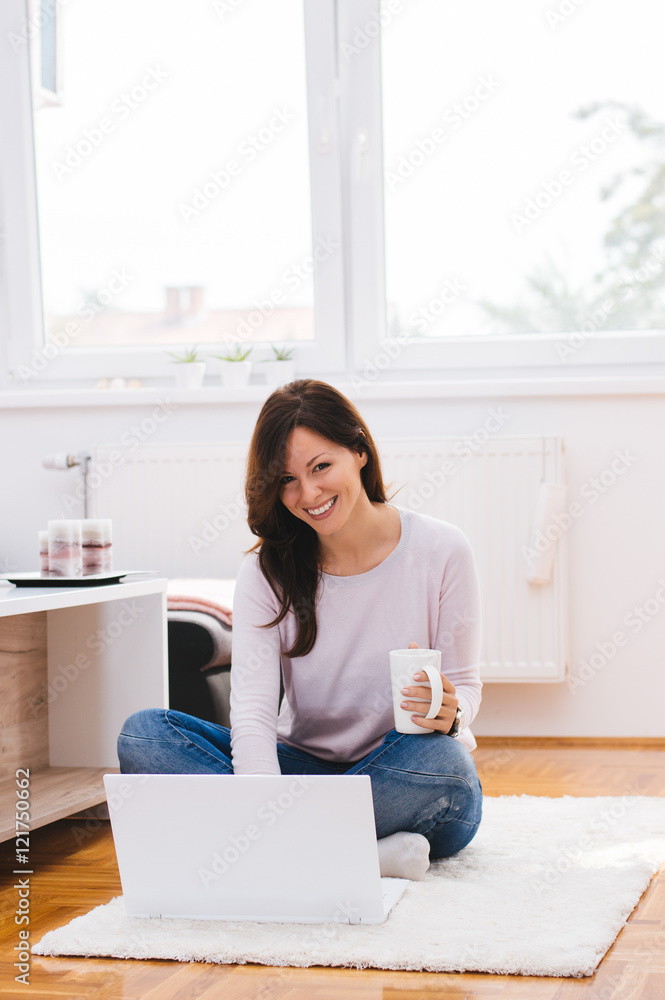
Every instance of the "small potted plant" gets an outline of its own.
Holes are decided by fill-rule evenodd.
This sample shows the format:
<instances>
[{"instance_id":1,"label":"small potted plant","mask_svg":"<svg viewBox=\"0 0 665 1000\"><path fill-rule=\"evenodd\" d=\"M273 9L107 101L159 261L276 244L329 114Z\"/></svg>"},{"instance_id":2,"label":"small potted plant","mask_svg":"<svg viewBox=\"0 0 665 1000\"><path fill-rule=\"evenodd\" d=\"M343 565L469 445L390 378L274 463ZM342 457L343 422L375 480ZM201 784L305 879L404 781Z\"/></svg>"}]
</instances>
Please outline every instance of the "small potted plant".
<instances>
[{"instance_id":1,"label":"small potted plant","mask_svg":"<svg viewBox=\"0 0 665 1000\"><path fill-rule=\"evenodd\" d=\"M295 361L293 358L294 349L290 349L282 348L271 345L274 356L263 362L267 384L273 386L280 386L294 380L295 376Z\"/></svg>"},{"instance_id":2,"label":"small potted plant","mask_svg":"<svg viewBox=\"0 0 665 1000\"><path fill-rule=\"evenodd\" d=\"M252 366L251 361L247 360L253 348L244 348L238 344L232 352L213 356L219 359L221 363L221 377L223 385L236 387L248 385Z\"/></svg>"},{"instance_id":3,"label":"small potted plant","mask_svg":"<svg viewBox=\"0 0 665 1000\"><path fill-rule=\"evenodd\" d=\"M175 372L176 386L184 388L199 388L203 383L206 364L198 355L198 345L185 350L184 354L178 354L171 352L167 352L176 365Z\"/></svg>"}]
</instances>

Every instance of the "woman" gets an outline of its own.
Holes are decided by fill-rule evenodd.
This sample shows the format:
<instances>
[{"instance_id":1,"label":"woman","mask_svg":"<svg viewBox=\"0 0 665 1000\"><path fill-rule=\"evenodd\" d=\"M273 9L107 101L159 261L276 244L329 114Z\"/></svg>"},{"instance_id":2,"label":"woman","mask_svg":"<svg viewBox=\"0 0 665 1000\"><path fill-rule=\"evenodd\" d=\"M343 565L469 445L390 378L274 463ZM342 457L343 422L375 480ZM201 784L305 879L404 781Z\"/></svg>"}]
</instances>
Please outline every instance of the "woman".
<instances>
[{"instance_id":1,"label":"woman","mask_svg":"<svg viewBox=\"0 0 665 1000\"><path fill-rule=\"evenodd\" d=\"M371 780L382 874L421 879L432 859L453 855L471 841L480 822L482 794L470 750L476 746L468 726L480 706L478 581L472 553L465 535L451 524L392 505L386 498L377 449L363 420L350 401L328 384L305 378L276 389L262 407L250 446L246 484L248 524L259 540L240 567L234 599L231 730L174 711L150 710L130 716L118 741L118 751L123 772L278 774L368 774ZM418 684L419 674L403 694L414 721L434 734L405 735L395 732L388 658L389 650L410 645L442 650L444 700L436 718L425 719L417 698L429 698L429 689ZM281 675L285 696L279 709Z\"/></svg>"}]
</instances>

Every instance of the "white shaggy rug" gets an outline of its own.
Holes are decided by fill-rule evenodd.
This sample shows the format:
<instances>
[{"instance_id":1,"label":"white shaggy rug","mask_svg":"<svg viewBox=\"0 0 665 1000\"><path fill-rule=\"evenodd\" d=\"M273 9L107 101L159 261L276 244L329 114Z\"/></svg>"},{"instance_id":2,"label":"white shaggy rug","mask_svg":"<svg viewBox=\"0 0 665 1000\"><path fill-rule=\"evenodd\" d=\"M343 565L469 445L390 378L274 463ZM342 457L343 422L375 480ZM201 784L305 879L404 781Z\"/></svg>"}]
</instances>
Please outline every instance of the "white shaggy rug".
<instances>
[{"instance_id":1,"label":"white shaggy rug","mask_svg":"<svg viewBox=\"0 0 665 1000\"><path fill-rule=\"evenodd\" d=\"M108 956L119 958L152 958L232 964L256 963L274 966L345 966L359 968L442 971L481 971L490 973L577 977L592 974L665 858L665 798L629 796L597 798L510 796L484 798L484 819L474 841L456 857L433 864L423 882L412 882L384 924L368 926L333 923L314 925L172 919L154 920L126 916L121 896L45 936L32 950L35 955Z\"/></svg>"}]
</instances>

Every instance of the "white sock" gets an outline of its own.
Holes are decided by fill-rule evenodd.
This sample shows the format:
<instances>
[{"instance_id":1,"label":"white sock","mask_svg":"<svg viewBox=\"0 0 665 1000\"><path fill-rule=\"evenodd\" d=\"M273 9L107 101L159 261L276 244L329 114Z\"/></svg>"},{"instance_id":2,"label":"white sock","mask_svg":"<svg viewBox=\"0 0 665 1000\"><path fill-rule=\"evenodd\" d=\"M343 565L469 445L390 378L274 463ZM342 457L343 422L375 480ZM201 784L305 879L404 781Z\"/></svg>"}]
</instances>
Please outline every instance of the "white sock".
<instances>
[{"instance_id":1,"label":"white sock","mask_svg":"<svg viewBox=\"0 0 665 1000\"><path fill-rule=\"evenodd\" d=\"M380 871L381 876L399 877L414 880L422 880L430 864L429 853L430 846L428 841L423 835L407 832L399 832L378 840Z\"/></svg>"}]
</instances>

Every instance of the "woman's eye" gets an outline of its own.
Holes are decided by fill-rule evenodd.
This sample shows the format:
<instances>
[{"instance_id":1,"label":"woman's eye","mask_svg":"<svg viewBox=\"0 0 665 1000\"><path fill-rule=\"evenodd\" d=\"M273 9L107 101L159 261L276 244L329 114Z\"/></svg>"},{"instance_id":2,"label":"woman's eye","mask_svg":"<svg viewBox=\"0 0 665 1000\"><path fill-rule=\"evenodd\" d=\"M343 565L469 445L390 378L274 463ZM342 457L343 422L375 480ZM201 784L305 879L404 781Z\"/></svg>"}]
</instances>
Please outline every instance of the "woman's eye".
<instances>
[{"instance_id":1,"label":"woman's eye","mask_svg":"<svg viewBox=\"0 0 665 1000\"><path fill-rule=\"evenodd\" d=\"M284 486L288 485L292 482L295 481L295 477L291 475L285 475L280 478L280 486ZM318 471L323 470L329 467L331 463L327 462L318 463L314 468L313 471Z\"/></svg>"}]
</instances>

